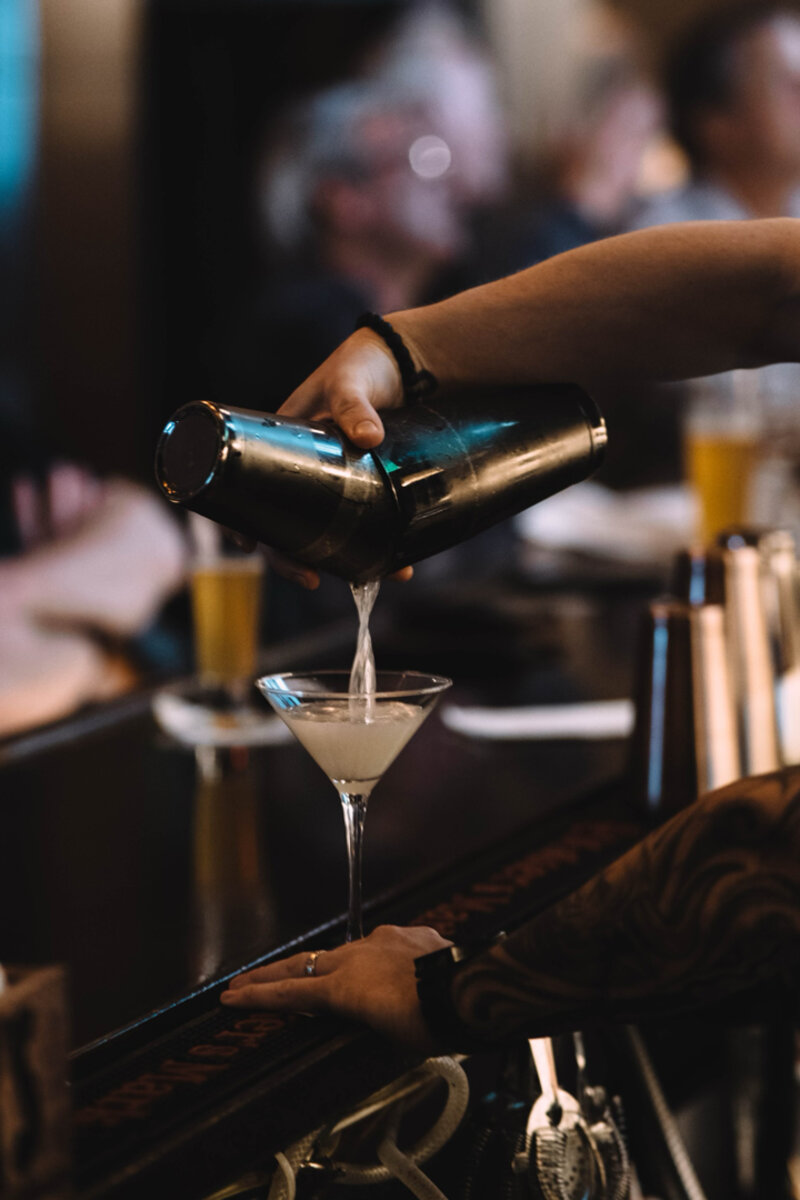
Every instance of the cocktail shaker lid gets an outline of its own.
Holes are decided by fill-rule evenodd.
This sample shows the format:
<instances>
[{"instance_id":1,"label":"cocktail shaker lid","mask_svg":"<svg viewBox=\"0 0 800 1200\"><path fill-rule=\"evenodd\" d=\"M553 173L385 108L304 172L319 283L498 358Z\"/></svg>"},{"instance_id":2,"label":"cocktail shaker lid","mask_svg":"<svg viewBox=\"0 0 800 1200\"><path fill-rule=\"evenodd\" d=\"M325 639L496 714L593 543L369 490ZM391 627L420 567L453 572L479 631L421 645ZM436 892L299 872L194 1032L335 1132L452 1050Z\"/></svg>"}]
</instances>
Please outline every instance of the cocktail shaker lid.
<instances>
[{"instance_id":1,"label":"cocktail shaker lid","mask_svg":"<svg viewBox=\"0 0 800 1200\"><path fill-rule=\"evenodd\" d=\"M169 499L176 503L184 503L205 489L213 480L226 456L228 448L228 430L222 411L203 400L184 405L174 414L161 433L156 450L156 476L159 484Z\"/></svg>"}]
</instances>

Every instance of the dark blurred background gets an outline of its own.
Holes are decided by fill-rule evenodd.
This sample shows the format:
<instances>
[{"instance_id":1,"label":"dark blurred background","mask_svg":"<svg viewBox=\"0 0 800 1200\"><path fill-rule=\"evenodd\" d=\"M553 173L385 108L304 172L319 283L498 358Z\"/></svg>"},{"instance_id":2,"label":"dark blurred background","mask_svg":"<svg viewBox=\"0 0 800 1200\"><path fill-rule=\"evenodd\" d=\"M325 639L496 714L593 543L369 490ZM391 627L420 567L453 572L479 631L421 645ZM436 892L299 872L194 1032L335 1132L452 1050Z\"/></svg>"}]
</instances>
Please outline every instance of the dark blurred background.
<instances>
[{"instance_id":1,"label":"dark blurred background","mask_svg":"<svg viewBox=\"0 0 800 1200\"><path fill-rule=\"evenodd\" d=\"M1 34L4 115L0 136L8 172L3 219L3 326L6 392L15 390L15 405L31 406L61 452L98 468L148 478L157 428L176 405L220 386L208 333L251 280L259 260L252 186L253 159L266 116L290 95L349 76L373 41L410 5L392 0L324 2L249 0L4 0ZM567 87L575 29L584 22L591 40L590 7L577 0L493 5L491 0L475 0L458 8L490 47L509 120L512 155L518 168L537 151ZM617 6L640 22L649 52L656 58L681 25L709 0L629 0Z\"/></svg>"}]
</instances>

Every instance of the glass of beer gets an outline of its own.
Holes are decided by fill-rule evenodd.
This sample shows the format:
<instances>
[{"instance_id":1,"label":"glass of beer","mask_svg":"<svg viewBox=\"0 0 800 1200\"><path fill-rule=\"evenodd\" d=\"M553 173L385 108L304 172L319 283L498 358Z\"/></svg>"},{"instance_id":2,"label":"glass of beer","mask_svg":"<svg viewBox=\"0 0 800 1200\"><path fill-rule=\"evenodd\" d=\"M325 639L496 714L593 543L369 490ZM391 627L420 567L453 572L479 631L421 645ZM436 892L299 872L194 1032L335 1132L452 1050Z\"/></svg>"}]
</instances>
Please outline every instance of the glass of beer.
<instances>
[{"instance_id":1,"label":"glass of beer","mask_svg":"<svg viewBox=\"0 0 800 1200\"><path fill-rule=\"evenodd\" d=\"M214 523L192 514L191 528L195 549L190 573L195 662L199 682L235 705L241 705L246 699L257 671L264 570L264 559L259 552L245 553L233 544Z\"/></svg>"},{"instance_id":2,"label":"glass of beer","mask_svg":"<svg viewBox=\"0 0 800 1200\"><path fill-rule=\"evenodd\" d=\"M722 529L752 521L753 488L762 446L762 423L759 393L751 372L737 371L695 381L692 385L684 426L684 445L686 477L696 496L698 505L698 537L705 543L711 542Z\"/></svg>"}]
</instances>

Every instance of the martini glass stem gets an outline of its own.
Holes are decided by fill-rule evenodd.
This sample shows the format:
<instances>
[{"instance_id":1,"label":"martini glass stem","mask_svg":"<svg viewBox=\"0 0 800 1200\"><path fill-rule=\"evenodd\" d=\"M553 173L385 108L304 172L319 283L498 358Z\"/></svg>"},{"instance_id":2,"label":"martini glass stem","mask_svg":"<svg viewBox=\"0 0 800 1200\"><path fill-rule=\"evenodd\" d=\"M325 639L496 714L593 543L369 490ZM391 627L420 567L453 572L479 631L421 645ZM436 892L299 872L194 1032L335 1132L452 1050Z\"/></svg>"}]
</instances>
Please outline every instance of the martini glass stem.
<instances>
[{"instance_id":1,"label":"martini glass stem","mask_svg":"<svg viewBox=\"0 0 800 1200\"><path fill-rule=\"evenodd\" d=\"M340 792L345 826L348 860L349 885L348 917L346 938L347 942L363 938L363 932L361 902L361 877L363 836L368 794Z\"/></svg>"}]
</instances>

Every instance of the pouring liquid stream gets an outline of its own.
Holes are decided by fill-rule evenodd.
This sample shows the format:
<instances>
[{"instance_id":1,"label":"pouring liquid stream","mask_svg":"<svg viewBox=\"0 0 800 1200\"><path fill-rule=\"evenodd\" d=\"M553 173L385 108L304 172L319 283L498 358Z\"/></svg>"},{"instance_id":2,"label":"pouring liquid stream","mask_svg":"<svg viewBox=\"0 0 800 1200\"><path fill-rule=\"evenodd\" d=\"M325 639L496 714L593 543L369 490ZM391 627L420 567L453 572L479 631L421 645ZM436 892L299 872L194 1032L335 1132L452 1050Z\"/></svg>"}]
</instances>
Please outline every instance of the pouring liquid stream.
<instances>
[{"instance_id":1,"label":"pouring liquid stream","mask_svg":"<svg viewBox=\"0 0 800 1200\"><path fill-rule=\"evenodd\" d=\"M380 580L373 580L358 584L351 582L350 587L355 602L359 622L356 649L351 670L349 685L351 718L370 721L374 714L374 698L376 687L376 670L373 650L369 627L369 621L380 587Z\"/></svg>"},{"instance_id":2,"label":"pouring liquid stream","mask_svg":"<svg viewBox=\"0 0 800 1200\"><path fill-rule=\"evenodd\" d=\"M356 649L349 681L349 698L346 711L342 711L340 718L345 724L334 730L340 759L340 774L331 776L337 785L345 781L347 790L352 789L367 797L376 782L419 726L424 716L425 708L402 699L376 698L376 670L369 621L380 587L380 580L350 584L359 619Z\"/></svg>"}]
</instances>

